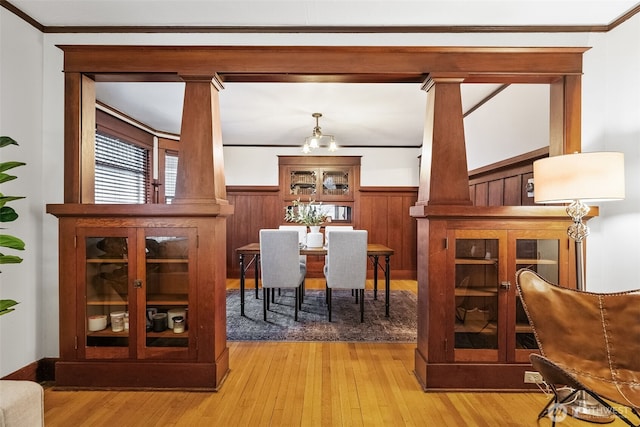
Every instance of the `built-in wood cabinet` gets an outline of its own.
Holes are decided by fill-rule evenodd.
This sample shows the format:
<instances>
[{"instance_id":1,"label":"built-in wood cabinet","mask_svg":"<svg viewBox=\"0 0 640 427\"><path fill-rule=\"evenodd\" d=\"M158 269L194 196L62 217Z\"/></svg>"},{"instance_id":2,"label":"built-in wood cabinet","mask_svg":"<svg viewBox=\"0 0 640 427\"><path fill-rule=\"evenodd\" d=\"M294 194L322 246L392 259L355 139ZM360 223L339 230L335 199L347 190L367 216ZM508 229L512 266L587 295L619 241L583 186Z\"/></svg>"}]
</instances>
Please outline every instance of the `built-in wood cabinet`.
<instances>
[{"instance_id":1,"label":"built-in wood cabinet","mask_svg":"<svg viewBox=\"0 0 640 427\"><path fill-rule=\"evenodd\" d=\"M152 211L142 216L148 205L48 205L48 211L58 216L60 227L60 357L56 365L56 384L61 387L184 388L216 390L228 370L228 350L226 346L225 277L226 251L225 245L226 221L218 217L221 207L208 211L205 205L194 211L194 206L156 205Z\"/></svg>"},{"instance_id":2,"label":"built-in wood cabinet","mask_svg":"<svg viewBox=\"0 0 640 427\"><path fill-rule=\"evenodd\" d=\"M518 269L527 267L534 270L550 281L563 284L572 283L575 272L570 267L575 260L573 243L565 232L570 221L562 208L497 207L493 208L466 207L426 208L429 212L427 224L419 221L419 236L427 231L430 236L430 250L426 262L431 266L423 280L419 280L419 294L425 297L425 303L418 307L418 318L428 319L425 328L419 328L418 347L416 351L416 372L426 390L461 389L525 389L533 385L523 383L524 371L530 369L529 355L537 350L535 339L517 294L515 276Z\"/></svg>"},{"instance_id":3,"label":"built-in wood cabinet","mask_svg":"<svg viewBox=\"0 0 640 427\"><path fill-rule=\"evenodd\" d=\"M310 199L325 202L353 202L359 188L360 162L360 156L279 156L280 183L282 197L286 202L300 199L304 201Z\"/></svg>"}]
</instances>

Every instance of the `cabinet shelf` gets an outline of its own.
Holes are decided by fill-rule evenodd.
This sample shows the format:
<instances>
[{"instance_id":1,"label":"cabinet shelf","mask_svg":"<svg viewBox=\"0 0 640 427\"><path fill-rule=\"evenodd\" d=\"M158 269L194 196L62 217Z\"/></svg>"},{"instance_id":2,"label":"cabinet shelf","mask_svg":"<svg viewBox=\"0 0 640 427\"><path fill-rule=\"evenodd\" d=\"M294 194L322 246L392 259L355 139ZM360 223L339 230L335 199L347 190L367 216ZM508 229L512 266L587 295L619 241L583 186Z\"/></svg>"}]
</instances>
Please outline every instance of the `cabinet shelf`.
<instances>
[{"instance_id":1,"label":"cabinet shelf","mask_svg":"<svg viewBox=\"0 0 640 427\"><path fill-rule=\"evenodd\" d=\"M129 303L125 300L121 299L114 299L113 295L98 295L100 296L95 296L87 299L87 306L95 306L108 305L115 306L122 305L126 305Z\"/></svg>"},{"instance_id":2,"label":"cabinet shelf","mask_svg":"<svg viewBox=\"0 0 640 427\"><path fill-rule=\"evenodd\" d=\"M517 323L515 326L515 332L518 333L533 333L533 330L529 323Z\"/></svg>"},{"instance_id":3,"label":"cabinet shelf","mask_svg":"<svg viewBox=\"0 0 640 427\"><path fill-rule=\"evenodd\" d=\"M497 259L489 258L491 259L481 258L456 258L455 263L455 264L460 265L493 265L497 263Z\"/></svg>"},{"instance_id":4,"label":"cabinet shelf","mask_svg":"<svg viewBox=\"0 0 640 427\"><path fill-rule=\"evenodd\" d=\"M125 330L120 332L116 332L112 331L111 327L107 325L107 328L102 330L97 331L93 331L87 332L86 336L89 337L128 337L130 332L129 330Z\"/></svg>"},{"instance_id":5,"label":"cabinet shelf","mask_svg":"<svg viewBox=\"0 0 640 427\"><path fill-rule=\"evenodd\" d=\"M127 258L87 258L85 263L92 264L124 264L129 262Z\"/></svg>"},{"instance_id":6,"label":"cabinet shelf","mask_svg":"<svg viewBox=\"0 0 640 427\"><path fill-rule=\"evenodd\" d=\"M498 293L497 288L493 287L472 287L470 286L466 288L455 288L455 297L462 296L487 297L495 297Z\"/></svg>"},{"instance_id":7,"label":"cabinet shelf","mask_svg":"<svg viewBox=\"0 0 640 427\"><path fill-rule=\"evenodd\" d=\"M558 264L557 260L547 259L516 259L516 264L521 265L556 265Z\"/></svg>"}]
</instances>

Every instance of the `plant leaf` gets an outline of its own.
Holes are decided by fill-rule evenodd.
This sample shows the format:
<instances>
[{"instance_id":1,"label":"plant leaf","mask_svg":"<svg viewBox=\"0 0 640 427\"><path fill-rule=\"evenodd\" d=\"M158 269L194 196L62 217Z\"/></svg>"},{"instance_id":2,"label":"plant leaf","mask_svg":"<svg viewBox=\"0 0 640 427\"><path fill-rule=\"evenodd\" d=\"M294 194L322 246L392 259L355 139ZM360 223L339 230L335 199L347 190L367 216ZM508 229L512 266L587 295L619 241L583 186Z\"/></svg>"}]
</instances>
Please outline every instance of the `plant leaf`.
<instances>
[{"instance_id":1,"label":"plant leaf","mask_svg":"<svg viewBox=\"0 0 640 427\"><path fill-rule=\"evenodd\" d=\"M4 247L17 250L25 250L25 243L20 239L14 236L8 235L0 234L0 247Z\"/></svg>"},{"instance_id":2,"label":"plant leaf","mask_svg":"<svg viewBox=\"0 0 640 427\"><path fill-rule=\"evenodd\" d=\"M0 148L9 145L19 145L15 140L10 137L6 136L0 136Z\"/></svg>"},{"instance_id":3,"label":"plant leaf","mask_svg":"<svg viewBox=\"0 0 640 427\"><path fill-rule=\"evenodd\" d=\"M4 173L0 172L0 183L8 182L17 178L17 176Z\"/></svg>"},{"instance_id":4,"label":"plant leaf","mask_svg":"<svg viewBox=\"0 0 640 427\"><path fill-rule=\"evenodd\" d=\"M10 308L20 303L18 303L14 300L6 299L2 299L4 300L0 300L0 315L3 315L15 310L16 309Z\"/></svg>"},{"instance_id":5,"label":"plant leaf","mask_svg":"<svg viewBox=\"0 0 640 427\"><path fill-rule=\"evenodd\" d=\"M6 255L0 254L0 264L17 264L21 263L23 259L17 256L11 255Z\"/></svg>"},{"instance_id":6,"label":"plant leaf","mask_svg":"<svg viewBox=\"0 0 640 427\"><path fill-rule=\"evenodd\" d=\"M11 201L22 199L26 198L23 196L5 196L0 193L0 207Z\"/></svg>"},{"instance_id":7,"label":"plant leaf","mask_svg":"<svg viewBox=\"0 0 640 427\"><path fill-rule=\"evenodd\" d=\"M12 208L8 206L4 206L0 207L0 222L9 222L13 221L19 217L19 216L16 211Z\"/></svg>"},{"instance_id":8,"label":"plant leaf","mask_svg":"<svg viewBox=\"0 0 640 427\"><path fill-rule=\"evenodd\" d=\"M0 163L0 172L3 172L13 168L26 165L26 163L17 161L7 161L9 162L4 162Z\"/></svg>"}]
</instances>

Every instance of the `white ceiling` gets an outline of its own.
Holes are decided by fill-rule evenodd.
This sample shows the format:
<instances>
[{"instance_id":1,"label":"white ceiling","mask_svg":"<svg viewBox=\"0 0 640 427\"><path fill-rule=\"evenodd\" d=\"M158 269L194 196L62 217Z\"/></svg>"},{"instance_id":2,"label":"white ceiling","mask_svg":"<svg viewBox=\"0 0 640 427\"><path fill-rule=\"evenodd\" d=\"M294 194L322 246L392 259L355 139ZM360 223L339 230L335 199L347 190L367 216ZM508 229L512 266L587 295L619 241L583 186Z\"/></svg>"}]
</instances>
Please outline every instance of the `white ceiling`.
<instances>
[{"instance_id":1,"label":"white ceiling","mask_svg":"<svg viewBox=\"0 0 640 427\"><path fill-rule=\"evenodd\" d=\"M639 4L634 0L456 0L386 1L364 0L339 1L335 0L285 0L281 1L207 0L9 0L12 4L45 27L91 26L153 26L160 27L183 26L218 27L231 26L297 26L301 27L358 26L390 27L394 26L607 26ZM323 132L335 135L340 145L395 146L421 146L427 94L416 84L250 83L227 83L220 94L223 140L225 145L300 145L315 125L312 112L323 113L320 123ZM176 83L97 83L97 99L159 131L179 134L184 85ZM466 85L463 89L463 109L468 109L495 89L496 85Z\"/></svg>"},{"instance_id":2,"label":"white ceiling","mask_svg":"<svg viewBox=\"0 0 640 427\"><path fill-rule=\"evenodd\" d=\"M633 0L389 0L282 0L278 1L266 0L27 0L11 0L9 2L45 26L401 26L463 25L468 26L523 25L607 25L632 8L637 2Z\"/></svg>"}]
</instances>

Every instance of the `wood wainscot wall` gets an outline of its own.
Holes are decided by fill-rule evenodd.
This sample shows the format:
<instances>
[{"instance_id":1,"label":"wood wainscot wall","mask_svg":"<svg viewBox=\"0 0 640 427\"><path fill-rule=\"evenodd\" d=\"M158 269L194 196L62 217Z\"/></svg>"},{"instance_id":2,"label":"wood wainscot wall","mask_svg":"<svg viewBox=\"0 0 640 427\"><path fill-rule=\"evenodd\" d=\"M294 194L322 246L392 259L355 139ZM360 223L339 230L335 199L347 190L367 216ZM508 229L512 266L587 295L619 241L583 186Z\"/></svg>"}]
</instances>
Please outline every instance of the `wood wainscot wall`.
<instances>
[{"instance_id":1,"label":"wood wainscot wall","mask_svg":"<svg viewBox=\"0 0 640 427\"><path fill-rule=\"evenodd\" d=\"M531 206L535 205L533 196L528 194L527 187L528 181L533 178L533 161L549 156L549 146L540 149L477 169L469 171L469 184L471 200L475 206Z\"/></svg>"},{"instance_id":2,"label":"wood wainscot wall","mask_svg":"<svg viewBox=\"0 0 640 427\"><path fill-rule=\"evenodd\" d=\"M354 217L354 227L369 231L369 241L383 244L393 249L395 253L391 258L391 279L415 279L417 267L416 260L416 221L406 214L417 199L417 187L359 187L360 206ZM229 203L235 207L235 214L227 219L227 277L240 278L238 255L234 252L237 248L249 243L258 241L259 229L264 228L276 228L285 222L278 186L227 186L227 196ZM308 277L322 277L321 268L312 268L308 273ZM369 277L373 277L373 268L369 265Z\"/></svg>"}]
</instances>

